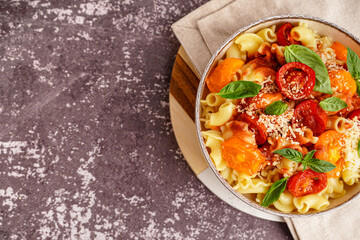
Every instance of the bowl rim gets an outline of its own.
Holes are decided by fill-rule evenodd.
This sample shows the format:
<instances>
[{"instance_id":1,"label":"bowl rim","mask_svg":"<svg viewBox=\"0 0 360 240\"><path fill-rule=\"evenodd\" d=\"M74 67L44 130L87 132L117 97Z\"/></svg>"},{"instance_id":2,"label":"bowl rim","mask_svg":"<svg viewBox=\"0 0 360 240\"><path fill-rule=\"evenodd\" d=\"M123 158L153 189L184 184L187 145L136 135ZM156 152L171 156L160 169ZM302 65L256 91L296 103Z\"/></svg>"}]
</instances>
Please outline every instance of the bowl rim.
<instances>
[{"instance_id":1,"label":"bowl rim","mask_svg":"<svg viewBox=\"0 0 360 240\"><path fill-rule=\"evenodd\" d=\"M277 15L264 18L243 27L238 30L225 40L212 56L205 69L200 80L196 95L195 116L195 120L197 137L202 153L205 158L208 165L223 185L236 197L255 209L271 214L283 217L292 218L318 216L326 214L345 206L360 196L360 191L346 201L332 208L321 211L304 213L286 213L269 208L264 207L248 199L242 194L237 192L219 173L212 161L205 145L201 131L200 112L201 106L200 102L205 86L205 78L216 58L233 39L240 34L256 26L270 21L279 20L295 19L315 21L316 22L327 25L338 30L349 37L359 45L360 45L360 40L343 28L333 23L326 20L311 16L298 14L287 14L283 15Z\"/></svg>"}]
</instances>

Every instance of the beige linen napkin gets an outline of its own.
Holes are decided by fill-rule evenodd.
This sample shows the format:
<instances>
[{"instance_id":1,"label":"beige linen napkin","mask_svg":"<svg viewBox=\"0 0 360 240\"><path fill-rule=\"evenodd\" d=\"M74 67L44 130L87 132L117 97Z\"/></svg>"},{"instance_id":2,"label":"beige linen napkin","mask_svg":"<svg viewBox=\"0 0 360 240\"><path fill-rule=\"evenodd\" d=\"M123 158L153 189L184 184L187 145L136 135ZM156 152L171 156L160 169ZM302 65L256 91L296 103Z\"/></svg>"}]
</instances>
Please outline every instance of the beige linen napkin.
<instances>
[{"instance_id":1,"label":"beige linen napkin","mask_svg":"<svg viewBox=\"0 0 360 240\"><path fill-rule=\"evenodd\" d=\"M222 43L225 40L233 33L240 28L246 25L263 18L276 15L289 14L302 14L316 17L330 21L344 28L360 39L360 5L358 0L331 0L327 1L315 0L296 0L292 1L286 0L239 0L235 1L229 0L212 0L175 23L172 28L184 48L190 59L200 74L203 72L211 56ZM289 227L294 239L360 239L360 199L357 200L346 206L332 213L317 217L286 219L285 220Z\"/></svg>"}]
</instances>

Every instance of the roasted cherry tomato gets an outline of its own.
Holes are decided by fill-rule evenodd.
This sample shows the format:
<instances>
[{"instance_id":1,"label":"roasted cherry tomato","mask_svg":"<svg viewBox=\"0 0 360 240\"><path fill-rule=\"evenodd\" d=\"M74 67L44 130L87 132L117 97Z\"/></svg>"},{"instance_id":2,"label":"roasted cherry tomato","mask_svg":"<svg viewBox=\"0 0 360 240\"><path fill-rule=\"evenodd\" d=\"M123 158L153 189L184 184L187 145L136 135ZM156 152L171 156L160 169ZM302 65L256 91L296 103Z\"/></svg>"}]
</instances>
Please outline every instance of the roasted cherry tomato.
<instances>
[{"instance_id":1,"label":"roasted cherry tomato","mask_svg":"<svg viewBox=\"0 0 360 240\"><path fill-rule=\"evenodd\" d=\"M335 92L342 93L350 97L352 97L356 92L357 87L356 85L356 81L354 80L349 72L343 69L335 69L330 71L329 72L329 77L331 85L331 87L336 88Z\"/></svg>"},{"instance_id":2,"label":"roasted cherry tomato","mask_svg":"<svg viewBox=\"0 0 360 240\"><path fill-rule=\"evenodd\" d=\"M267 138L266 129L266 128L262 123L258 122L258 118L254 116L253 117L245 113L243 113L239 115L235 118L238 120L246 122L249 124L249 130L255 134L256 143L259 145L261 145L265 143Z\"/></svg>"},{"instance_id":3,"label":"roasted cherry tomato","mask_svg":"<svg viewBox=\"0 0 360 240\"><path fill-rule=\"evenodd\" d=\"M315 136L318 136L325 131L327 123L327 116L325 112L318 104L318 103L312 100L307 100L302 102L296 106L294 111L294 115L292 119L292 124L299 127L304 126L310 128Z\"/></svg>"},{"instance_id":4,"label":"roasted cherry tomato","mask_svg":"<svg viewBox=\"0 0 360 240\"><path fill-rule=\"evenodd\" d=\"M232 81L233 76L237 74L238 70L242 67L244 63L242 60L234 58L229 58L225 59L221 62L215 67L207 78L206 81L208 87L210 91L210 92L214 93L220 92L220 90Z\"/></svg>"},{"instance_id":5,"label":"roasted cherry tomato","mask_svg":"<svg viewBox=\"0 0 360 240\"><path fill-rule=\"evenodd\" d=\"M250 98L247 99L248 104L255 104L255 108L260 109L267 107L267 106L276 101L280 101L284 99L285 97L283 94L279 92L274 92L276 93L266 93L260 94L254 97Z\"/></svg>"},{"instance_id":6,"label":"roasted cherry tomato","mask_svg":"<svg viewBox=\"0 0 360 240\"><path fill-rule=\"evenodd\" d=\"M339 176L341 171L343 167L344 161L342 154L343 149L345 145L344 138L345 138L344 134L336 132L335 130L328 130L323 133L319 136L318 140L314 147L317 151L315 153L315 158L323 160L330 162L337 167L331 171L326 173L329 179L331 177L336 178Z\"/></svg>"},{"instance_id":7,"label":"roasted cherry tomato","mask_svg":"<svg viewBox=\"0 0 360 240\"><path fill-rule=\"evenodd\" d=\"M237 137L232 137L224 142L222 145L222 155L228 166L240 172L250 175L252 175L259 171L259 169L264 161L265 161L265 157L257 147L253 145L248 143L241 139Z\"/></svg>"},{"instance_id":8,"label":"roasted cherry tomato","mask_svg":"<svg viewBox=\"0 0 360 240\"><path fill-rule=\"evenodd\" d=\"M297 41L292 38L290 34L291 30L293 27L294 26L290 23L284 23L279 29L277 33L277 40L279 44L279 45L284 46L288 46L292 44L299 44L301 43Z\"/></svg>"},{"instance_id":9,"label":"roasted cherry tomato","mask_svg":"<svg viewBox=\"0 0 360 240\"><path fill-rule=\"evenodd\" d=\"M347 48L343 45L340 43L335 41L331 47L334 51L336 55L336 59L343 61L347 61Z\"/></svg>"},{"instance_id":10,"label":"roasted cherry tomato","mask_svg":"<svg viewBox=\"0 0 360 240\"><path fill-rule=\"evenodd\" d=\"M308 96L312 92L315 85L315 81L316 79L314 70L306 65L302 63L298 62L291 62L282 66L277 73L276 78L276 83L280 90L284 95L290 99L294 100L298 100L303 99Z\"/></svg>"},{"instance_id":11,"label":"roasted cherry tomato","mask_svg":"<svg viewBox=\"0 0 360 240\"><path fill-rule=\"evenodd\" d=\"M350 114L346 117L352 120L356 117L357 117L357 120L360 120L360 109L356 109L358 110L355 110L350 113L348 113Z\"/></svg>"},{"instance_id":12,"label":"roasted cherry tomato","mask_svg":"<svg viewBox=\"0 0 360 240\"><path fill-rule=\"evenodd\" d=\"M233 137L237 137L252 145L257 146L256 144L255 135L249 128L249 124L246 122L242 121L238 121L234 120L227 126L230 128Z\"/></svg>"},{"instance_id":13,"label":"roasted cherry tomato","mask_svg":"<svg viewBox=\"0 0 360 240\"><path fill-rule=\"evenodd\" d=\"M318 173L312 170L306 170L302 172L300 172L292 176L288 181L287 187L289 192L293 194L295 197L306 196L304 195L314 194L319 192L326 188L327 184L327 177L325 173Z\"/></svg>"}]
</instances>

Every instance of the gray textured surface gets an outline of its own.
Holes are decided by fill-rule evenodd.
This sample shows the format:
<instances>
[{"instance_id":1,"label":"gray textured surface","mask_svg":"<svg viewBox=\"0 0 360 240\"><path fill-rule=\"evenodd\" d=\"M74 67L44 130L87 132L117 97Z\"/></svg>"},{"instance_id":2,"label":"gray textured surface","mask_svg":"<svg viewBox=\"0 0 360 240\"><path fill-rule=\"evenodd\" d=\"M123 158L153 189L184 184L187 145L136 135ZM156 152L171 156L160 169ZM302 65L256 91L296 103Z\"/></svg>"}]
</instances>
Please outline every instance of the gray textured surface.
<instances>
[{"instance_id":1,"label":"gray textured surface","mask_svg":"<svg viewBox=\"0 0 360 240\"><path fill-rule=\"evenodd\" d=\"M183 158L173 135L169 114L168 95L171 69L179 44L170 29L170 25L205 2L201 0L181 1L158 0L148 1L127 0L115 1L37 1L0 1L0 161L0 239L269 239L289 239L290 235L285 224L261 220L240 212L222 202L199 182Z\"/></svg>"}]
</instances>

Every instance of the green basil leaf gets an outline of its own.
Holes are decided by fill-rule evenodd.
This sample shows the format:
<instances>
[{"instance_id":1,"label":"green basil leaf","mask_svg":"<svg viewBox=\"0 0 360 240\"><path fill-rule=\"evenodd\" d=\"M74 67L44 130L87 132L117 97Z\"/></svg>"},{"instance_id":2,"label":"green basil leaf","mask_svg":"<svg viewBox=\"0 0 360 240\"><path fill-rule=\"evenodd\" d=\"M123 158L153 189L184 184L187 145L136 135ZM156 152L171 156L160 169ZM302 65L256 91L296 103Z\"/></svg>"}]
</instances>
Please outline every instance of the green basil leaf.
<instances>
[{"instance_id":1,"label":"green basil leaf","mask_svg":"<svg viewBox=\"0 0 360 240\"><path fill-rule=\"evenodd\" d=\"M288 105L285 103L281 101L275 101L266 107L264 112L268 115L280 115L284 113L288 108Z\"/></svg>"},{"instance_id":2,"label":"green basil leaf","mask_svg":"<svg viewBox=\"0 0 360 240\"><path fill-rule=\"evenodd\" d=\"M325 65L322 61L319 55L318 55L312 50L304 46L298 45L292 45L285 47L284 53L286 62L300 62L310 67L315 71L316 79L314 90L320 92L329 94L333 94L327 69Z\"/></svg>"},{"instance_id":3,"label":"green basil leaf","mask_svg":"<svg viewBox=\"0 0 360 240\"><path fill-rule=\"evenodd\" d=\"M357 87L357 91L356 91L359 97L360 95L360 79L356 80L355 80Z\"/></svg>"},{"instance_id":4,"label":"green basil leaf","mask_svg":"<svg viewBox=\"0 0 360 240\"><path fill-rule=\"evenodd\" d=\"M280 196L283 191L284 193L284 191L286 187L288 177L284 178L283 178L273 183L268 191L265 196L261 204L262 206L267 207L274 202L279 199Z\"/></svg>"},{"instance_id":5,"label":"green basil leaf","mask_svg":"<svg viewBox=\"0 0 360 240\"><path fill-rule=\"evenodd\" d=\"M360 158L360 141L359 139L358 146L358 154Z\"/></svg>"},{"instance_id":6,"label":"green basil leaf","mask_svg":"<svg viewBox=\"0 0 360 240\"><path fill-rule=\"evenodd\" d=\"M231 99L236 99L252 97L256 96L259 92L262 86L251 81L245 81L241 80L243 81L235 81L228 84L220 90L220 92L216 94L222 97L222 98Z\"/></svg>"},{"instance_id":7,"label":"green basil leaf","mask_svg":"<svg viewBox=\"0 0 360 240\"><path fill-rule=\"evenodd\" d=\"M307 167L307 163L306 162L302 162L303 166L303 173L305 171Z\"/></svg>"},{"instance_id":8,"label":"green basil leaf","mask_svg":"<svg viewBox=\"0 0 360 240\"><path fill-rule=\"evenodd\" d=\"M331 97L321 101L319 104L324 110L333 112L338 111L347 107L348 105L344 101L339 98L335 97Z\"/></svg>"},{"instance_id":9,"label":"green basil leaf","mask_svg":"<svg viewBox=\"0 0 360 240\"><path fill-rule=\"evenodd\" d=\"M303 158L303 156L299 151L289 148L284 148L286 149L282 149L274 151L273 153L279 154L286 158L296 162L301 163Z\"/></svg>"},{"instance_id":10,"label":"green basil leaf","mask_svg":"<svg viewBox=\"0 0 360 240\"><path fill-rule=\"evenodd\" d=\"M311 159L312 159L313 156L316 151L317 150L313 150L309 152L308 152L304 158L303 162L305 162L305 163L309 161Z\"/></svg>"},{"instance_id":11,"label":"green basil leaf","mask_svg":"<svg viewBox=\"0 0 360 240\"><path fill-rule=\"evenodd\" d=\"M307 163L308 166L314 171L320 173L328 172L332 170L337 167L335 165L327 161L322 160L314 158L311 158Z\"/></svg>"},{"instance_id":12,"label":"green basil leaf","mask_svg":"<svg viewBox=\"0 0 360 240\"><path fill-rule=\"evenodd\" d=\"M353 80L359 80L360 76L360 59L358 56L351 48L347 47L347 64L348 70L353 78L355 79Z\"/></svg>"}]
</instances>

